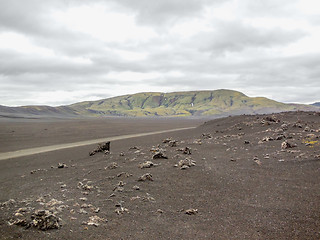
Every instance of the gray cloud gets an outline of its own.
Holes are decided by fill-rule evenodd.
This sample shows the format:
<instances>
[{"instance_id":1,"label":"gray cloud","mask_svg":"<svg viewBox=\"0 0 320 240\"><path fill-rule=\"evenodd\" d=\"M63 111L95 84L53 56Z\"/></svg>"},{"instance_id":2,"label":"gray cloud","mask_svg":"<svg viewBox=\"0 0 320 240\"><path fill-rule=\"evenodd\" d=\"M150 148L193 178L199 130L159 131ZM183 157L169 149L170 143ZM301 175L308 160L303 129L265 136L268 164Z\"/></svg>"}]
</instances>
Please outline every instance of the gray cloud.
<instances>
[{"instance_id":1,"label":"gray cloud","mask_svg":"<svg viewBox=\"0 0 320 240\"><path fill-rule=\"evenodd\" d=\"M230 0L173 0L164 0L155 2L147 0L138 0L134 1L128 0L115 1L119 3L124 7L132 9L137 13L137 19L139 23L146 24L154 24L158 25L169 24L183 19L192 17L198 14L206 5L213 4L218 4Z\"/></svg>"},{"instance_id":2,"label":"gray cloud","mask_svg":"<svg viewBox=\"0 0 320 240\"><path fill-rule=\"evenodd\" d=\"M306 36L306 33L300 30L293 31L289 31L283 30L279 28L268 30L262 30L251 26L245 25L240 22L220 22L218 26L214 31L210 32L206 32L196 36L193 42L197 42L201 51L210 51L214 53L234 52L238 52L243 50L246 48L267 48L269 47L285 45L289 43L294 42Z\"/></svg>"},{"instance_id":3,"label":"gray cloud","mask_svg":"<svg viewBox=\"0 0 320 240\"><path fill-rule=\"evenodd\" d=\"M46 104L64 104L91 99L104 98L134 91L168 91L227 88L238 90L252 96L262 95L286 102L308 102L319 101L317 93L320 89L318 64L320 60L320 52L315 50L312 54L307 51L297 54L285 54L282 50L291 44L295 44L307 37L312 37L312 30L306 30L298 26L287 29L280 26L275 27L259 28L248 23L250 17L285 18L284 14L288 12L288 20L299 20L304 15L291 6L292 1L282 0L263 2L252 0L243 1L237 18L226 21L214 16L202 23L207 30L191 28L187 32L193 34L184 36L172 29L177 24L193 20L203 22L205 9L218 7L233 0L165 0L156 2L147 0L128 1L130 0L109 1L95 0L89 2L72 0L28 0L24 1L12 0L0 0L0 33L17 33L24 36L35 46L52 51L53 56L29 53L22 53L17 50L0 48L0 104L5 105ZM122 40L118 41L107 41L67 27L54 20L50 14L55 10L63 11L69 8L93 3L106 5L113 11L135 16L135 24L152 29L156 35L143 41ZM148 77L134 80L114 77L129 72L137 72ZM140 59L126 58L126 52L146 55ZM316 21L316 16L305 19L311 22ZM149 73L157 73L150 77Z\"/></svg>"}]
</instances>

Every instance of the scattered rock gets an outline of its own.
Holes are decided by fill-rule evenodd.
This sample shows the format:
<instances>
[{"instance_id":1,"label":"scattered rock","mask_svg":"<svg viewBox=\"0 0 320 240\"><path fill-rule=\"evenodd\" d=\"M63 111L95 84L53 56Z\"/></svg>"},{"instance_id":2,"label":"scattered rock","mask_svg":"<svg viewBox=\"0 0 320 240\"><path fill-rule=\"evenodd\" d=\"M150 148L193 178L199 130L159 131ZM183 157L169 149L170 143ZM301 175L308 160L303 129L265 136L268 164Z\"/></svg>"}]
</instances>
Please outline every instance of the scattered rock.
<instances>
[{"instance_id":1,"label":"scattered rock","mask_svg":"<svg viewBox=\"0 0 320 240\"><path fill-rule=\"evenodd\" d=\"M7 206L15 204L17 202L13 199L9 199L8 201L1 203L0 204L1 207L7 207Z\"/></svg>"},{"instance_id":2,"label":"scattered rock","mask_svg":"<svg viewBox=\"0 0 320 240\"><path fill-rule=\"evenodd\" d=\"M282 149L286 149L296 147L296 145L292 143L287 142L289 141L284 141L283 143L282 141L281 148Z\"/></svg>"},{"instance_id":3,"label":"scattered rock","mask_svg":"<svg viewBox=\"0 0 320 240\"><path fill-rule=\"evenodd\" d=\"M186 146L183 152L184 154L191 155L191 148L187 147Z\"/></svg>"},{"instance_id":4,"label":"scattered rock","mask_svg":"<svg viewBox=\"0 0 320 240\"><path fill-rule=\"evenodd\" d=\"M63 202L53 198L54 199L52 199L48 202L46 204L47 207L54 207L52 206L63 204Z\"/></svg>"},{"instance_id":5,"label":"scattered rock","mask_svg":"<svg viewBox=\"0 0 320 240\"><path fill-rule=\"evenodd\" d=\"M185 212L185 214L190 215L194 215L198 213L198 209L189 208L191 209L187 209Z\"/></svg>"},{"instance_id":6,"label":"scattered rock","mask_svg":"<svg viewBox=\"0 0 320 240\"><path fill-rule=\"evenodd\" d=\"M172 138L167 138L162 141L164 143L168 143L173 140L172 139Z\"/></svg>"},{"instance_id":7,"label":"scattered rock","mask_svg":"<svg viewBox=\"0 0 320 240\"><path fill-rule=\"evenodd\" d=\"M89 226L93 226L97 227L102 223L104 223L109 222L105 219L97 216L91 216L88 221L83 223L84 224Z\"/></svg>"},{"instance_id":8,"label":"scattered rock","mask_svg":"<svg viewBox=\"0 0 320 240\"><path fill-rule=\"evenodd\" d=\"M265 142L273 141L274 140L273 137L265 137L261 140Z\"/></svg>"},{"instance_id":9,"label":"scattered rock","mask_svg":"<svg viewBox=\"0 0 320 240\"><path fill-rule=\"evenodd\" d=\"M140 187L136 185L132 187L134 188L132 189L136 190L140 190Z\"/></svg>"},{"instance_id":10,"label":"scattered rock","mask_svg":"<svg viewBox=\"0 0 320 240\"><path fill-rule=\"evenodd\" d=\"M147 181L145 180L153 181L153 178L151 174L149 173L147 173L145 174L140 177L139 177L138 181Z\"/></svg>"},{"instance_id":11,"label":"scattered rock","mask_svg":"<svg viewBox=\"0 0 320 240\"><path fill-rule=\"evenodd\" d=\"M310 132L311 128L308 126L306 126L304 130L306 132Z\"/></svg>"},{"instance_id":12,"label":"scattered rock","mask_svg":"<svg viewBox=\"0 0 320 240\"><path fill-rule=\"evenodd\" d=\"M192 142L195 144L201 145L202 144L202 140L200 139L196 139Z\"/></svg>"},{"instance_id":13,"label":"scattered rock","mask_svg":"<svg viewBox=\"0 0 320 240\"><path fill-rule=\"evenodd\" d=\"M245 139L244 144L250 144L250 141L246 140Z\"/></svg>"},{"instance_id":14,"label":"scattered rock","mask_svg":"<svg viewBox=\"0 0 320 240\"><path fill-rule=\"evenodd\" d=\"M196 162L193 160L187 158L183 160L181 160L178 162L178 166L179 166L181 170L184 170L191 167L196 165Z\"/></svg>"},{"instance_id":15,"label":"scattered rock","mask_svg":"<svg viewBox=\"0 0 320 240\"><path fill-rule=\"evenodd\" d=\"M64 163L58 163L58 168L65 168L67 165Z\"/></svg>"},{"instance_id":16,"label":"scattered rock","mask_svg":"<svg viewBox=\"0 0 320 240\"><path fill-rule=\"evenodd\" d=\"M155 159L168 159L168 157L161 151L156 153L155 153L152 158Z\"/></svg>"},{"instance_id":17,"label":"scattered rock","mask_svg":"<svg viewBox=\"0 0 320 240\"><path fill-rule=\"evenodd\" d=\"M129 177L133 175L126 172L122 172L118 174L117 173L117 177L123 177L121 176Z\"/></svg>"},{"instance_id":18,"label":"scattered rock","mask_svg":"<svg viewBox=\"0 0 320 240\"><path fill-rule=\"evenodd\" d=\"M283 131L288 130L288 125L284 123L284 124L281 125L282 130L285 130Z\"/></svg>"},{"instance_id":19,"label":"scattered rock","mask_svg":"<svg viewBox=\"0 0 320 240\"><path fill-rule=\"evenodd\" d=\"M280 120L279 120L274 116L268 116L264 117L264 120L270 122L280 122Z\"/></svg>"},{"instance_id":20,"label":"scattered rock","mask_svg":"<svg viewBox=\"0 0 320 240\"><path fill-rule=\"evenodd\" d=\"M132 146L134 147L130 147L129 150L140 150L140 148L136 146Z\"/></svg>"},{"instance_id":21,"label":"scattered rock","mask_svg":"<svg viewBox=\"0 0 320 240\"><path fill-rule=\"evenodd\" d=\"M291 126L298 128L302 128L302 125L299 123L295 123Z\"/></svg>"},{"instance_id":22,"label":"scattered rock","mask_svg":"<svg viewBox=\"0 0 320 240\"><path fill-rule=\"evenodd\" d=\"M212 137L213 136L209 133L202 133L202 137L205 139L211 139Z\"/></svg>"},{"instance_id":23,"label":"scattered rock","mask_svg":"<svg viewBox=\"0 0 320 240\"><path fill-rule=\"evenodd\" d=\"M253 159L256 164L260 166L261 166L262 163L261 162L258 157L254 157L254 159Z\"/></svg>"},{"instance_id":24,"label":"scattered rock","mask_svg":"<svg viewBox=\"0 0 320 240\"><path fill-rule=\"evenodd\" d=\"M44 231L46 230L53 229L59 229L61 226L60 221L61 223L61 219L55 215L50 211L46 210L36 210L31 216L32 221L27 225L37 228Z\"/></svg>"},{"instance_id":25,"label":"scattered rock","mask_svg":"<svg viewBox=\"0 0 320 240\"><path fill-rule=\"evenodd\" d=\"M168 145L171 147L176 147L178 142L179 141L174 140L170 140L172 141L169 141Z\"/></svg>"},{"instance_id":26,"label":"scattered rock","mask_svg":"<svg viewBox=\"0 0 320 240\"><path fill-rule=\"evenodd\" d=\"M78 188L86 191L90 191L93 190L94 187L89 185L87 184L89 183L85 184L81 182L78 182Z\"/></svg>"},{"instance_id":27,"label":"scattered rock","mask_svg":"<svg viewBox=\"0 0 320 240\"><path fill-rule=\"evenodd\" d=\"M88 214L87 210L86 212L82 207L79 211L80 214Z\"/></svg>"},{"instance_id":28,"label":"scattered rock","mask_svg":"<svg viewBox=\"0 0 320 240\"><path fill-rule=\"evenodd\" d=\"M106 154L110 153L110 141L107 142L102 144L99 144L97 148L96 148L92 151L89 153L89 156L92 156L99 152L104 152Z\"/></svg>"},{"instance_id":29,"label":"scattered rock","mask_svg":"<svg viewBox=\"0 0 320 240\"><path fill-rule=\"evenodd\" d=\"M286 136L282 134L280 134L276 136L275 139L276 140L282 140L286 138Z\"/></svg>"},{"instance_id":30,"label":"scattered rock","mask_svg":"<svg viewBox=\"0 0 320 240\"><path fill-rule=\"evenodd\" d=\"M154 164L154 163L150 161L146 161L146 162L140 164L139 166L141 169L146 168L150 168L154 166L158 166L158 164Z\"/></svg>"},{"instance_id":31,"label":"scattered rock","mask_svg":"<svg viewBox=\"0 0 320 240\"><path fill-rule=\"evenodd\" d=\"M114 211L119 215L120 215L124 213L129 213L129 210L128 209L121 206L121 207L118 208Z\"/></svg>"},{"instance_id":32,"label":"scattered rock","mask_svg":"<svg viewBox=\"0 0 320 240\"><path fill-rule=\"evenodd\" d=\"M161 213L160 214L164 213L164 211L160 209L157 209L157 213Z\"/></svg>"},{"instance_id":33,"label":"scattered rock","mask_svg":"<svg viewBox=\"0 0 320 240\"><path fill-rule=\"evenodd\" d=\"M106 168L111 169L115 169L119 167L117 163L115 162L113 162Z\"/></svg>"},{"instance_id":34,"label":"scattered rock","mask_svg":"<svg viewBox=\"0 0 320 240\"><path fill-rule=\"evenodd\" d=\"M19 218L14 220L12 219L7 223L10 225L15 225L24 227L28 227L29 224L26 219L19 219Z\"/></svg>"}]
</instances>

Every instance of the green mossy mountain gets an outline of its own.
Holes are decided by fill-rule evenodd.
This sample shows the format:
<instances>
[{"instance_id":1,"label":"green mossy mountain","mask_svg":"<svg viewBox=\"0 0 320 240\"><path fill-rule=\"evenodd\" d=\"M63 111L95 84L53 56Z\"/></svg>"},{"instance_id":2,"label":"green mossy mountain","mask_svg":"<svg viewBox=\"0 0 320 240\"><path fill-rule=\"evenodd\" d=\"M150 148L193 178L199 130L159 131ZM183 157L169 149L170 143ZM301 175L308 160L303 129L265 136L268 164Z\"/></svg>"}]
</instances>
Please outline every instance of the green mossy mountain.
<instances>
[{"instance_id":1,"label":"green mossy mountain","mask_svg":"<svg viewBox=\"0 0 320 240\"><path fill-rule=\"evenodd\" d=\"M102 115L125 116L204 116L215 115L264 113L298 110L307 110L301 105L295 105L282 103L262 97L249 97L240 92L231 90L215 90L213 91L199 91L177 92L168 93L152 92L140 93L115 97L96 101L90 101L73 104L68 106L74 111L81 115Z\"/></svg>"},{"instance_id":2,"label":"green mossy mountain","mask_svg":"<svg viewBox=\"0 0 320 240\"><path fill-rule=\"evenodd\" d=\"M114 97L101 100L81 102L65 106L54 107L46 106L34 106L12 107L0 106L0 117L14 117L19 118L32 117L54 117L101 116L130 116L134 117L155 116L190 116L194 117L213 116L221 116L245 114L258 114L300 110L305 111L319 111L319 107L309 105L295 104L286 104L282 103L262 97L249 97L240 92L231 90L225 90L204 91L172 92L171 93L149 92Z\"/></svg>"}]
</instances>

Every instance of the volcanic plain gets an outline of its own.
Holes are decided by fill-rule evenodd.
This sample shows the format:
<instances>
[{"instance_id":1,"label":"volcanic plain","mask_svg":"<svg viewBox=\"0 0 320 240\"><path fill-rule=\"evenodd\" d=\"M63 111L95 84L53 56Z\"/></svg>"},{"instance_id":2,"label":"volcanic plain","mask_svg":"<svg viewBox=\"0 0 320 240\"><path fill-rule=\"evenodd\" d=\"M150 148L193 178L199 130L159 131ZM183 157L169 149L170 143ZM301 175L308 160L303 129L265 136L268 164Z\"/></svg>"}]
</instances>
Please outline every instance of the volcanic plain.
<instances>
[{"instance_id":1,"label":"volcanic plain","mask_svg":"<svg viewBox=\"0 0 320 240\"><path fill-rule=\"evenodd\" d=\"M126 118L32 121L0 122L0 154L25 149L130 134L197 126L191 129L111 141L109 152L96 144L53 151L0 161L0 239L320 239L320 114L315 112L288 112L268 115L246 115L210 120L175 118L166 119ZM95 154L88 154L96 149Z\"/></svg>"}]
</instances>

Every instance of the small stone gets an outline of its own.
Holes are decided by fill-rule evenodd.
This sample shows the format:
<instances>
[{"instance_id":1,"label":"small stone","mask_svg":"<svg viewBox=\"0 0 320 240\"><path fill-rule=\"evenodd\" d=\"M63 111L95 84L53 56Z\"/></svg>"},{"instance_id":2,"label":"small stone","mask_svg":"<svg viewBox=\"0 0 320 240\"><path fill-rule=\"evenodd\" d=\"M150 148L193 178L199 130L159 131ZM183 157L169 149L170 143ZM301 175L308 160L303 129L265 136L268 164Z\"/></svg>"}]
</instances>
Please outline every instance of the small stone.
<instances>
[{"instance_id":1,"label":"small stone","mask_svg":"<svg viewBox=\"0 0 320 240\"><path fill-rule=\"evenodd\" d=\"M150 161L146 161L146 162L140 164L139 166L141 169L146 168L150 168L154 166L157 166L157 164L154 164L154 163Z\"/></svg>"},{"instance_id":2,"label":"small stone","mask_svg":"<svg viewBox=\"0 0 320 240\"><path fill-rule=\"evenodd\" d=\"M88 214L87 210L86 212L82 207L79 211L80 214Z\"/></svg>"},{"instance_id":3,"label":"small stone","mask_svg":"<svg viewBox=\"0 0 320 240\"><path fill-rule=\"evenodd\" d=\"M116 209L115 212L119 215L125 213L129 213L129 210L128 209L121 206L121 207Z\"/></svg>"},{"instance_id":4,"label":"small stone","mask_svg":"<svg viewBox=\"0 0 320 240\"><path fill-rule=\"evenodd\" d=\"M122 181L118 181L120 182L116 185L120 186L118 187L122 187L126 184Z\"/></svg>"},{"instance_id":5,"label":"small stone","mask_svg":"<svg viewBox=\"0 0 320 240\"><path fill-rule=\"evenodd\" d=\"M179 166L181 170L184 170L196 165L196 162L194 160L187 158L183 160L181 160L178 162L178 166Z\"/></svg>"},{"instance_id":6,"label":"small stone","mask_svg":"<svg viewBox=\"0 0 320 240\"><path fill-rule=\"evenodd\" d=\"M155 153L152 158L155 159L168 159L168 158L164 153L160 151L160 152Z\"/></svg>"},{"instance_id":7,"label":"small stone","mask_svg":"<svg viewBox=\"0 0 320 240\"><path fill-rule=\"evenodd\" d=\"M58 163L58 168L62 168L66 167L66 164L64 163Z\"/></svg>"},{"instance_id":8,"label":"small stone","mask_svg":"<svg viewBox=\"0 0 320 240\"><path fill-rule=\"evenodd\" d=\"M25 220L27 219L15 219L17 220L13 220L9 222L9 225L15 225L25 227L29 225L27 221Z\"/></svg>"},{"instance_id":9,"label":"small stone","mask_svg":"<svg viewBox=\"0 0 320 240\"><path fill-rule=\"evenodd\" d=\"M153 181L153 178L151 174L149 173L147 173L145 174L140 177L139 177L138 181L144 181L148 180L149 181Z\"/></svg>"},{"instance_id":10,"label":"small stone","mask_svg":"<svg viewBox=\"0 0 320 240\"><path fill-rule=\"evenodd\" d=\"M113 162L106 168L110 169L114 169L118 168L118 164L115 162Z\"/></svg>"},{"instance_id":11,"label":"small stone","mask_svg":"<svg viewBox=\"0 0 320 240\"><path fill-rule=\"evenodd\" d=\"M164 143L168 143L173 140L172 139L172 138L167 138L162 141Z\"/></svg>"},{"instance_id":12,"label":"small stone","mask_svg":"<svg viewBox=\"0 0 320 240\"><path fill-rule=\"evenodd\" d=\"M284 141L283 143L282 141L281 148L282 149L286 149L295 147L297 146L293 144L288 142L289 141Z\"/></svg>"},{"instance_id":13,"label":"small stone","mask_svg":"<svg viewBox=\"0 0 320 240\"><path fill-rule=\"evenodd\" d=\"M54 199L52 199L44 205L48 206L46 207L53 207L54 206L63 204L63 202L53 198Z\"/></svg>"},{"instance_id":14,"label":"small stone","mask_svg":"<svg viewBox=\"0 0 320 240\"><path fill-rule=\"evenodd\" d=\"M170 140L172 141L169 141L168 145L171 147L176 147L177 146L177 142L179 141L174 140Z\"/></svg>"},{"instance_id":15,"label":"small stone","mask_svg":"<svg viewBox=\"0 0 320 240\"><path fill-rule=\"evenodd\" d=\"M157 213L158 213L162 214L164 211L160 209L157 209Z\"/></svg>"},{"instance_id":16,"label":"small stone","mask_svg":"<svg viewBox=\"0 0 320 240\"><path fill-rule=\"evenodd\" d=\"M89 226L93 226L97 227L102 223L108 222L107 221L107 220L103 218L101 218L97 216L91 216L90 218L89 216L89 221L84 224L87 224Z\"/></svg>"},{"instance_id":17,"label":"small stone","mask_svg":"<svg viewBox=\"0 0 320 240\"><path fill-rule=\"evenodd\" d=\"M184 153L184 154L191 155L191 148L187 147L183 148L176 149L178 150L176 151L180 151Z\"/></svg>"},{"instance_id":18,"label":"small stone","mask_svg":"<svg viewBox=\"0 0 320 240\"><path fill-rule=\"evenodd\" d=\"M265 137L261 140L265 142L267 142L275 140L271 137Z\"/></svg>"},{"instance_id":19,"label":"small stone","mask_svg":"<svg viewBox=\"0 0 320 240\"><path fill-rule=\"evenodd\" d=\"M212 137L212 135L208 133L202 133L202 137L205 139L211 139Z\"/></svg>"},{"instance_id":20,"label":"small stone","mask_svg":"<svg viewBox=\"0 0 320 240\"><path fill-rule=\"evenodd\" d=\"M184 165L180 167L181 170L185 170L191 167L187 166L189 165Z\"/></svg>"},{"instance_id":21,"label":"small stone","mask_svg":"<svg viewBox=\"0 0 320 240\"><path fill-rule=\"evenodd\" d=\"M109 154L110 152L110 141L107 142L102 144L99 144L97 148L96 148L88 154L90 155L88 156L92 156L99 152L104 152L102 153Z\"/></svg>"},{"instance_id":22,"label":"small stone","mask_svg":"<svg viewBox=\"0 0 320 240\"><path fill-rule=\"evenodd\" d=\"M198 209L189 208L191 209L187 209L185 212L185 214L190 215L194 215L198 213Z\"/></svg>"}]
</instances>

